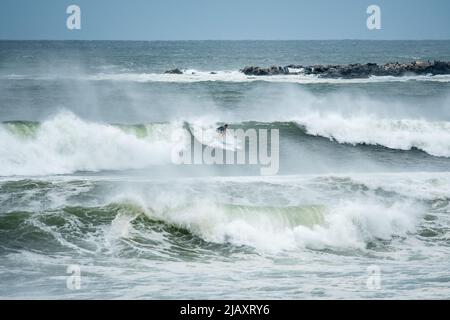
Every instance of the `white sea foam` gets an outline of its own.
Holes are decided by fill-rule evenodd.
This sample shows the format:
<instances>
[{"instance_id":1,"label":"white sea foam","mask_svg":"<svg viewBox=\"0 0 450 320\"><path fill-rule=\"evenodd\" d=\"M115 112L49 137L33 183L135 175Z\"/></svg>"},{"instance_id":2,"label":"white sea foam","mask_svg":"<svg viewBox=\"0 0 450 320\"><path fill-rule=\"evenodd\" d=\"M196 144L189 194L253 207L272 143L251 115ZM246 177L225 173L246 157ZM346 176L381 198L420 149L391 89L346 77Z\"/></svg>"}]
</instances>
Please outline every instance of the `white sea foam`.
<instances>
[{"instance_id":1,"label":"white sea foam","mask_svg":"<svg viewBox=\"0 0 450 320\"><path fill-rule=\"evenodd\" d=\"M180 83L203 82L252 82L257 81L287 83L312 84L352 84L367 83L400 82L416 81L425 82L441 82L445 83L450 82L450 75L411 75L398 77L392 76L372 76L368 78L345 79L323 78L313 75L304 75L300 74L288 75L254 76L244 74L237 70L211 71L200 71L192 69L188 69L182 74L142 73L133 73L129 72L117 73L102 73L87 75L77 75L76 77L56 75L39 76L33 75L19 75L13 74L0 76L0 78L12 80L62 80L75 80L108 81L139 82L169 82Z\"/></svg>"},{"instance_id":2,"label":"white sea foam","mask_svg":"<svg viewBox=\"0 0 450 320\"><path fill-rule=\"evenodd\" d=\"M448 196L448 189L425 183L430 177L436 176L437 183L448 181L448 174L443 181L438 174L409 174L398 174L342 176L312 176L208 178L185 181L186 187L192 185L224 184L220 199L226 201L229 190L240 190L241 197L252 202L244 205L226 204L217 201L215 192L202 194L202 198L193 196L189 193L158 189L157 194L147 194L136 190L122 195L129 201L138 204L150 219L157 220L185 229L208 242L221 243L230 243L237 246L245 245L264 253L279 253L285 251L300 251L304 249L365 250L368 243L381 240L389 241L397 237L408 237L410 233L414 233L423 216L426 212L419 194L405 195L400 194L389 200L376 196L374 190L380 188L387 190L393 180L401 190L420 187L420 191L432 195L437 188ZM277 192L278 197L296 204L289 206L273 206L268 199L263 200L264 205L251 200L256 192L251 182L259 182L259 192ZM374 187L357 197L348 194L346 184L354 182ZM328 185L333 184L339 195L336 199L327 194L327 189L322 188L324 183ZM306 189L311 193L306 199L298 200L297 191ZM317 192L323 194L327 201L313 196ZM113 201L120 201L120 197L115 197ZM248 188L240 189L241 184ZM415 177L414 181L410 180L411 176Z\"/></svg>"},{"instance_id":3,"label":"white sea foam","mask_svg":"<svg viewBox=\"0 0 450 320\"><path fill-rule=\"evenodd\" d=\"M314 75L283 75L261 76L252 76L246 75L238 71L207 71L187 70L182 74L137 73L107 74L106 73L89 76L88 79L93 80L121 81L140 82L204 82L208 81L233 82L251 82L258 81L288 83L311 84L351 84L366 83L389 82L425 81L442 82L450 82L450 75L438 75L434 76L428 75L417 75L397 77L391 76L372 76L368 78L348 79L339 79L321 78Z\"/></svg>"},{"instance_id":4,"label":"white sea foam","mask_svg":"<svg viewBox=\"0 0 450 320\"><path fill-rule=\"evenodd\" d=\"M404 119L400 120L380 118L376 116L366 115L345 116L338 113L329 112L323 113L313 112L295 119L297 123L305 127L309 134L321 136L333 139L340 143L379 145L394 149L409 150L414 147L422 150L431 155L437 156L450 157L450 122L438 121L435 122L431 121L415 119Z\"/></svg>"},{"instance_id":5,"label":"white sea foam","mask_svg":"<svg viewBox=\"0 0 450 320\"><path fill-rule=\"evenodd\" d=\"M170 147L170 142L163 138L155 139L140 138L117 127L107 124L88 122L80 119L71 113L65 112L42 123L32 137L25 137L11 131L5 126L0 127L0 175L6 176L13 175L39 175L72 173L78 171L88 171L134 169L143 168L150 165L162 163L169 161Z\"/></svg>"},{"instance_id":6,"label":"white sea foam","mask_svg":"<svg viewBox=\"0 0 450 320\"><path fill-rule=\"evenodd\" d=\"M356 201L341 201L331 206L307 206L294 209L276 208L241 207L231 208L204 201L197 201L194 205L170 209L166 207L157 209L152 208L146 211L150 218L164 221L186 229L207 241L219 243L231 243L237 245L247 245L263 252L278 252L286 250L295 250L303 248L320 249L328 248L339 249L364 249L367 243L379 239L389 240L394 236L403 236L415 230L418 218L421 214L420 208L410 203L400 202L389 205L366 200Z\"/></svg>"}]
</instances>

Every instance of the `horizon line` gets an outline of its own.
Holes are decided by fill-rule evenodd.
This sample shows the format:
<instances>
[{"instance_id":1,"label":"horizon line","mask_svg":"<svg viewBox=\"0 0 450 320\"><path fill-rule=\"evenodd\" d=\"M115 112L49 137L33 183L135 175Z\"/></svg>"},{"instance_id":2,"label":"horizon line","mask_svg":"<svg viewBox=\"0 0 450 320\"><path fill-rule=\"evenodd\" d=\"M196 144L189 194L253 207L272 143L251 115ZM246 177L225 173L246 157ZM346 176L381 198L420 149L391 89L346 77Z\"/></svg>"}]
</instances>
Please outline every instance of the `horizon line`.
<instances>
[{"instance_id":1,"label":"horizon line","mask_svg":"<svg viewBox=\"0 0 450 320\"><path fill-rule=\"evenodd\" d=\"M278 41L450 41L450 39L409 39L372 39L354 38L332 39L1 39L0 37L0 41L106 41L129 42L177 42L212 41Z\"/></svg>"}]
</instances>

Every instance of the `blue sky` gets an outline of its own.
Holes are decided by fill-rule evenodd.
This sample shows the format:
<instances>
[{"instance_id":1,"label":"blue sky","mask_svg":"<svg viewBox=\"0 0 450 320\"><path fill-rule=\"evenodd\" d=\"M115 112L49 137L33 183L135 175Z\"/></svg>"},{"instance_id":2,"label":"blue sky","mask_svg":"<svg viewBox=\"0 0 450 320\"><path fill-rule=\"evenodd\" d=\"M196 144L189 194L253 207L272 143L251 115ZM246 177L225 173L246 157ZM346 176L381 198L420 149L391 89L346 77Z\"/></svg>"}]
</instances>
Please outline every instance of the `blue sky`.
<instances>
[{"instance_id":1,"label":"blue sky","mask_svg":"<svg viewBox=\"0 0 450 320\"><path fill-rule=\"evenodd\" d=\"M148 40L265 39L445 39L450 39L450 1L445 0L245 0L58 0L0 0L0 39L72 39L95 40ZM80 5L82 14L82 29L69 31L66 27L66 7L72 4ZM369 31L366 26L366 8L373 3L381 7L382 29Z\"/></svg>"}]
</instances>

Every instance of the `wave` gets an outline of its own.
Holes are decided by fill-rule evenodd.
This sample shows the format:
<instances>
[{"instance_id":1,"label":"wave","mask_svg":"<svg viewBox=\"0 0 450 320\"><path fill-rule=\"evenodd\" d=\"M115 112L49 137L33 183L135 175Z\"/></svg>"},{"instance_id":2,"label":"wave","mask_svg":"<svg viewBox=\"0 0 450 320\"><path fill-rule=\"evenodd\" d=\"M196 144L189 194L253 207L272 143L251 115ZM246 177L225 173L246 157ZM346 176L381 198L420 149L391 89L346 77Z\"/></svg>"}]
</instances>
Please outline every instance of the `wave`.
<instances>
[{"instance_id":1,"label":"wave","mask_svg":"<svg viewBox=\"0 0 450 320\"><path fill-rule=\"evenodd\" d=\"M450 122L444 121L430 121L423 119L398 119L380 118L376 116L366 115L345 116L339 113L327 112L308 112L304 116L292 117L292 121L261 122L255 121L235 122L234 126L246 129L264 127L274 128L282 130L280 134L287 133L294 136L296 135L313 137L320 136L340 144L381 146L386 148L405 151L415 149L421 150L433 156L442 157L450 157ZM200 128L205 128L207 124L203 124ZM241 147L241 141L236 144Z\"/></svg>"},{"instance_id":2,"label":"wave","mask_svg":"<svg viewBox=\"0 0 450 320\"><path fill-rule=\"evenodd\" d=\"M301 252L305 249L343 251L350 249L369 250L375 246L389 246L399 239L421 237L421 230L431 227L444 239L448 230L449 195L449 173L409 173L398 174L318 175L306 175L267 177L212 177L163 181L155 180L118 182L115 177L83 180L62 177L0 181L0 225L9 235L3 245L14 245L17 233L24 242L29 241L32 247L36 230L22 230L29 227L38 228L44 241L57 241L66 247L99 252L105 250L120 250L126 242L132 246L124 251L137 250L141 253L146 250L151 254L179 254L176 243L186 250L199 250L216 253L225 250L243 250L254 249L259 253Z\"/></svg>"},{"instance_id":3,"label":"wave","mask_svg":"<svg viewBox=\"0 0 450 320\"><path fill-rule=\"evenodd\" d=\"M109 245L113 241L119 239L129 240L136 244L148 241L157 251L172 250L166 241L182 236L184 242L191 242L198 238L207 243L225 246L229 245L251 248L261 253L276 253L306 249L321 250L325 249L340 250L354 249L365 250L371 242L382 240L389 241L396 237L403 237L415 231L422 211L417 205L400 201L390 205L365 200L351 201L341 201L332 205L307 205L282 207L223 204L206 200L175 205L167 201L164 206L156 206L146 199L136 198L113 202L101 207L64 207L59 210L33 215L25 213L11 212L2 216L0 226L6 228L16 226L22 218L29 222L21 225L48 233L63 246L78 250L87 251L102 245ZM52 217L71 221L51 227Z\"/></svg>"},{"instance_id":4,"label":"wave","mask_svg":"<svg viewBox=\"0 0 450 320\"><path fill-rule=\"evenodd\" d=\"M188 138L192 135L200 144L214 148L220 148L234 151L239 148L239 140L226 134L226 140L216 132L217 123L206 123L200 119L189 123L182 121L175 121L171 123L125 124L112 124L91 122L83 120L70 112L63 112L50 119L41 123L30 121L11 121L0 124L0 176L31 175L67 174L84 171L124 170L143 169L153 165L167 164L171 163L171 153L175 150L183 150L190 141L183 138Z\"/></svg>"},{"instance_id":5,"label":"wave","mask_svg":"<svg viewBox=\"0 0 450 320\"><path fill-rule=\"evenodd\" d=\"M433 156L450 157L450 122L407 119L400 120L390 119L382 119L369 116L352 116L346 117L337 113L328 113L324 114L316 113L312 113L308 115L297 119L294 122L305 128L308 134L325 137L340 143L356 144L379 145L392 149L407 150L414 148L420 149Z\"/></svg>"},{"instance_id":6,"label":"wave","mask_svg":"<svg viewBox=\"0 0 450 320\"><path fill-rule=\"evenodd\" d=\"M382 205L378 203L356 202L344 201L333 206L311 205L307 206L278 208L272 207L232 206L224 206L208 203L198 203L193 206L161 211L147 210L146 214L151 218L155 218L188 230L194 234L209 242L226 243L250 246L263 251L274 252L282 250L294 250L300 247L313 249L336 248L353 248L364 249L368 242L378 239L390 240L393 235L400 236L414 230L416 221L419 211L410 204L396 204L392 206Z\"/></svg>"},{"instance_id":7,"label":"wave","mask_svg":"<svg viewBox=\"0 0 450 320\"><path fill-rule=\"evenodd\" d=\"M124 170L141 169L154 165L171 163L171 153L176 147L180 150L185 147L188 140L178 141L173 138L175 133L191 134L195 139L205 146L236 151L243 148L242 142L235 137L231 137L232 133L227 133L228 144L223 144L223 138L216 133L215 128L220 124L212 119L199 119L190 122L178 121L162 123L136 124L132 125L89 122L81 119L69 112L64 112L42 123L21 121L7 122L0 124L0 176L28 175L68 174L80 171ZM422 119L406 119L400 120L379 118L368 115L345 116L339 113L325 112L308 112L287 122L262 122L248 121L232 123L231 128L241 128L245 129L262 127L279 129L281 138L284 134L295 139L313 139L317 136L327 138L333 143L356 145L373 145L398 150L408 150L417 149L438 157L450 157L450 122L438 121L429 121Z\"/></svg>"},{"instance_id":8,"label":"wave","mask_svg":"<svg viewBox=\"0 0 450 320\"><path fill-rule=\"evenodd\" d=\"M56 75L42 76L9 74L1 76L0 79L15 80L38 80L42 81L71 80L106 81L136 82L140 83L153 82L185 83L200 82L254 82L256 81L286 83L311 84L352 84L419 81L417 82L439 82L446 83L450 82L450 75L413 75L397 77L393 76L372 76L368 78L350 79L337 79L323 78L313 75L282 75L260 76L249 76L244 74L237 70L221 71L201 71L189 69L182 74L140 73L103 73L73 77Z\"/></svg>"},{"instance_id":9,"label":"wave","mask_svg":"<svg viewBox=\"0 0 450 320\"><path fill-rule=\"evenodd\" d=\"M40 175L72 173L78 171L89 171L135 169L169 161L170 145L165 130L158 125L131 127L90 122L85 121L68 112L64 112L49 120L41 123L13 122L5 123L0 126L0 175L6 176L17 175Z\"/></svg>"}]
</instances>

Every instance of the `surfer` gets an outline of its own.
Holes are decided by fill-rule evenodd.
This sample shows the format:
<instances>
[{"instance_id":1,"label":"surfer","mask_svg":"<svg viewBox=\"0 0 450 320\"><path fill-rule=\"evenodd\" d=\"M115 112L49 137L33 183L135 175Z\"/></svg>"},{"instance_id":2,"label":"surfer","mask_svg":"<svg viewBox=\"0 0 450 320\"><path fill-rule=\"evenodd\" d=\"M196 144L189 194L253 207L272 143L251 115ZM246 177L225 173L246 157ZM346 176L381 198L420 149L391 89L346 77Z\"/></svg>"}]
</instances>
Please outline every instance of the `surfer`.
<instances>
[{"instance_id":1,"label":"surfer","mask_svg":"<svg viewBox=\"0 0 450 320\"><path fill-rule=\"evenodd\" d=\"M219 127L219 128L216 129L216 131L222 135L225 135L225 133L228 127L228 124L224 124L224 125Z\"/></svg>"}]
</instances>

